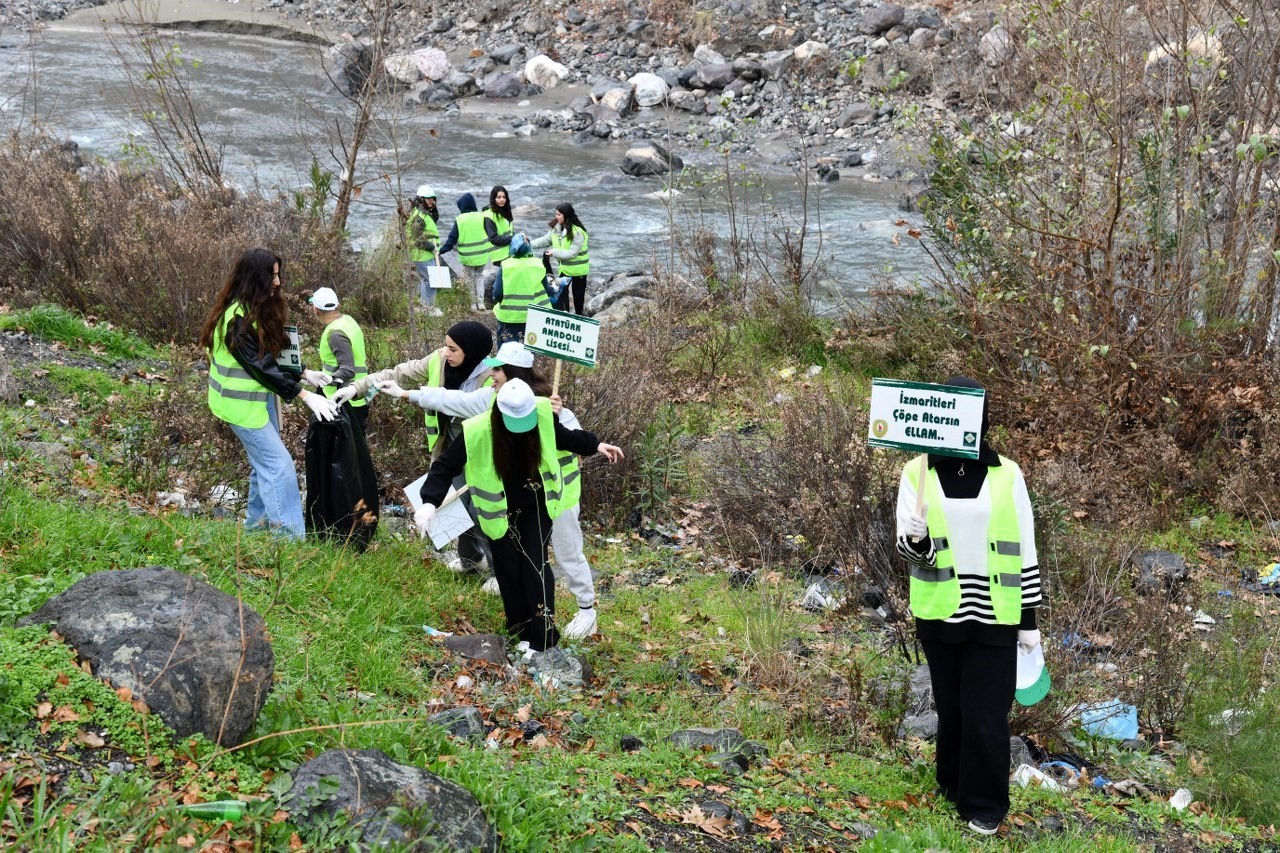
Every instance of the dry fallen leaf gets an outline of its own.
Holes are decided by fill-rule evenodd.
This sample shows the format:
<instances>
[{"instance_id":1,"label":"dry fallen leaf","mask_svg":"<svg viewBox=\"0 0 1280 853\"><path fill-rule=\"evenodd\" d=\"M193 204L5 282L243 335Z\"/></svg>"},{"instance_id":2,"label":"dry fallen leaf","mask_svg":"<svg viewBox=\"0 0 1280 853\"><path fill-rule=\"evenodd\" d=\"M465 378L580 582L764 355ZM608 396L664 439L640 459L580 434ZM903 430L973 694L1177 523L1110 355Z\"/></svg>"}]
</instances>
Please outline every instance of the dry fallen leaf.
<instances>
[{"instance_id":1,"label":"dry fallen leaf","mask_svg":"<svg viewBox=\"0 0 1280 853\"><path fill-rule=\"evenodd\" d=\"M77 742L89 748L100 748L105 745L105 741L98 734L88 731L82 729L77 731L75 738Z\"/></svg>"},{"instance_id":2,"label":"dry fallen leaf","mask_svg":"<svg viewBox=\"0 0 1280 853\"><path fill-rule=\"evenodd\" d=\"M530 721L532 708L531 704L526 704L518 709L516 717L518 722L523 723Z\"/></svg>"}]
</instances>

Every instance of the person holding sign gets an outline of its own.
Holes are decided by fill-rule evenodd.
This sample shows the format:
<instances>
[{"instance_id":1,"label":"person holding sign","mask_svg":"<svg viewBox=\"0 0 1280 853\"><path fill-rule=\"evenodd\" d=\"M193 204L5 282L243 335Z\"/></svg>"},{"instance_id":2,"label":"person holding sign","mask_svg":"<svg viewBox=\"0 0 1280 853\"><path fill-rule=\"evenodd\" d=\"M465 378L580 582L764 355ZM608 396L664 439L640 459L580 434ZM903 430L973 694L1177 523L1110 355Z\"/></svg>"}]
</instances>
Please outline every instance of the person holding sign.
<instances>
[{"instance_id":1,"label":"person holding sign","mask_svg":"<svg viewBox=\"0 0 1280 853\"><path fill-rule=\"evenodd\" d=\"M582 428L573 412L560 404L558 395L553 396L551 383L535 369L533 355L520 343L510 342L502 345L495 356L484 361L492 370L493 384L471 391L454 391L441 388L429 388L407 392L391 379L378 384L379 391L394 398L408 399L424 408L463 418L483 414L492 407L495 395L508 380L519 379L526 382L537 396L550 398L559 423L571 431ZM595 607L595 592L591 569L584 552L584 542L579 520L580 473L576 454L565 452L559 455L565 487L565 508L552 522L551 543L560 572L578 604L579 610L562 634L569 639L581 639L596 633L598 623ZM494 593L499 592L494 578L484 586L488 592L490 583L495 583Z\"/></svg>"},{"instance_id":2,"label":"person holding sign","mask_svg":"<svg viewBox=\"0 0 1280 853\"><path fill-rule=\"evenodd\" d=\"M556 310L568 311L570 291L573 299L573 312L580 315L584 313L585 292L590 266L587 232L575 212L572 204L566 202L556 206L554 215L549 224L550 229L547 234L534 240L531 245L533 249L546 249L545 255L547 259L555 258L559 264L559 275L569 277L569 286L563 289L555 305Z\"/></svg>"},{"instance_id":3,"label":"person holding sign","mask_svg":"<svg viewBox=\"0 0 1280 853\"><path fill-rule=\"evenodd\" d=\"M463 392L473 391L490 382L488 368L483 362L492 350L492 335L487 327L475 321L462 321L451 326L445 335L443 347L425 358L408 361L369 375L336 392L333 399L340 404L357 396L362 397L381 383L393 381L399 386L417 386ZM425 414L428 451L434 459L461 436L461 419L445 411L429 408ZM459 573L484 571L487 552L485 539L473 530L458 539L458 561L449 565L450 569ZM461 498L471 510L469 494ZM464 482L460 477L457 485L460 490Z\"/></svg>"},{"instance_id":4,"label":"person holding sign","mask_svg":"<svg viewBox=\"0 0 1280 853\"><path fill-rule=\"evenodd\" d=\"M454 477L463 474L475 502L479 526L489 540L509 631L520 640L516 647L525 653L540 652L557 645L559 637L554 620L554 579L546 559L552 521L578 500L566 488L560 458L564 451L582 455L602 454L612 463L624 458L621 448L601 442L590 432L565 428L556 418L549 399L537 397L525 381L511 378L498 391L494 407L463 422L463 440L455 442L432 465L421 491L423 507L415 513L415 522L425 534Z\"/></svg>"},{"instance_id":5,"label":"person holding sign","mask_svg":"<svg viewBox=\"0 0 1280 853\"><path fill-rule=\"evenodd\" d=\"M498 322L497 338L500 345L509 342L521 342L524 336L527 314L530 307L549 308L557 293L554 283L549 282L542 261L532 256L530 244L522 234L517 234L510 242L509 250L512 256L499 269L493 285L494 314Z\"/></svg>"},{"instance_id":6,"label":"person holding sign","mask_svg":"<svg viewBox=\"0 0 1280 853\"><path fill-rule=\"evenodd\" d=\"M1009 808L1010 729L1007 718L1014 699L1019 644L1030 648L1040 644L1035 612L1042 600L1031 504L1022 472L1014 462L995 453L986 443L988 420L985 398L976 460L931 452L908 461L901 474L897 508L897 551L909 564L910 607L916 619L917 635L927 659L938 715L936 779L941 793L955 805L961 818L979 835L995 835ZM947 380L946 387L981 389L979 383L958 375Z\"/></svg>"},{"instance_id":7,"label":"person holding sign","mask_svg":"<svg viewBox=\"0 0 1280 853\"><path fill-rule=\"evenodd\" d=\"M285 329L286 305L280 292L282 260L265 248L247 250L237 261L220 292L202 328L198 344L209 354L208 403L211 412L229 425L245 449L251 467L245 529L267 528L294 538L303 538L305 529L297 471L280 435L277 395L288 402L299 397L317 418L327 421L335 418L337 406L321 394L308 391L278 365L276 355L290 342ZM303 371L306 380L318 385L328 384L330 377L317 371Z\"/></svg>"},{"instance_id":8,"label":"person holding sign","mask_svg":"<svg viewBox=\"0 0 1280 853\"><path fill-rule=\"evenodd\" d=\"M432 316L442 316L440 309L435 306L436 292L429 282L429 268L439 263L436 252L439 242L438 222L439 216L436 193L428 184L419 186L411 203L411 209L405 224L405 237L410 260L414 265L420 281L419 295L421 303Z\"/></svg>"}]
</instances>

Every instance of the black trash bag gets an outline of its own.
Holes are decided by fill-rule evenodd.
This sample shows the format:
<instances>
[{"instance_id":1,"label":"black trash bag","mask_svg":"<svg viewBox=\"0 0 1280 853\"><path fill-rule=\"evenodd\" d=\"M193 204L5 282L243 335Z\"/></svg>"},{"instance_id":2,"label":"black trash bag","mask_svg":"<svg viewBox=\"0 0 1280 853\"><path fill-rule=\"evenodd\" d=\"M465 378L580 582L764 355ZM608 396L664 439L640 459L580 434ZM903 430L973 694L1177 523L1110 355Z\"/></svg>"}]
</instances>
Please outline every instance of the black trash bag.
<instances>
[{"instance_id":1,"label":"black trash bag","mask_svg":"<svg viewBox=\"0 0 1280 853\"><path fill-rule=\"evenodd\" d=\"M304 510L307 531L332 540L339 545L351 547L362 553L375 535L380 507L376 476L363 433L340 408L336 418L328 422L312 419L305 441L305 453L307 494Z\"/></svg>"}]
</instances>

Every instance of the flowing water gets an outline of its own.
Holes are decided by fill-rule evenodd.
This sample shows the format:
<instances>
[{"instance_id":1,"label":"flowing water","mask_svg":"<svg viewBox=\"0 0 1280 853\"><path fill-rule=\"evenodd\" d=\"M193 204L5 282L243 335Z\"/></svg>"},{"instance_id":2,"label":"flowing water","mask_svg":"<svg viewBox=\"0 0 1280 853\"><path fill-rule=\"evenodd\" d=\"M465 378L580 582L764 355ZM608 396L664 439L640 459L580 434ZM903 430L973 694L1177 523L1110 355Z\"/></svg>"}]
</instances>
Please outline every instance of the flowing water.
<instances>
[{"instance_id":1,"label":"flowing water","mask_svg":"<svg viewBox=\"0 0 1280 853\"><path fill-rule=\"evenodd\" d=\"M458 194L472 191L483 206L494 183L508 187L515 209L517 230L540 237L556 202L571 201L590 233L593 276L652 267L670 257L670 235L708 226L724 237L734 223L763 244L778 227L796 228L806 195L791 172L778 168L742 171L738 162L728 168L714 150L676 151L694 165L675 185L683 191L666 202L664 180L629 178L618 169L629 143L604 141L580 146L561 133L513 131L513 121L494 122L493 112L530 113L537 105L469 102L452 114L407 108L381 120L356 176L363 188L351 211L350 230L357 245L377 241L393 217L396 196L407 197L421 183L429 183L439 195L442 236L451 223ZM163 30L160 40L181 46L181 58L195 66L188 77L206 137L222 145L226 178L238 186L290 192L307 189L313 157L327 170L339 171L332 153L334 118L350 107L327 81L317 47L266 38ZM9 129L38 123L78 142L84 153L112 159L153 147L138 114L116 42L102 28L63 22L33 38L10 36L0 39L0 122ZM850 179L808 189L808 247L826 263L816 294L829 306L857 298L880 275L904 281L927 276L931 267L923 251L904 232L893 186ZM731 218L721 192L695 186L691 173L722 178L727 171L752 186L737 195L736 215Z\"/></svg>"}]
</instances>

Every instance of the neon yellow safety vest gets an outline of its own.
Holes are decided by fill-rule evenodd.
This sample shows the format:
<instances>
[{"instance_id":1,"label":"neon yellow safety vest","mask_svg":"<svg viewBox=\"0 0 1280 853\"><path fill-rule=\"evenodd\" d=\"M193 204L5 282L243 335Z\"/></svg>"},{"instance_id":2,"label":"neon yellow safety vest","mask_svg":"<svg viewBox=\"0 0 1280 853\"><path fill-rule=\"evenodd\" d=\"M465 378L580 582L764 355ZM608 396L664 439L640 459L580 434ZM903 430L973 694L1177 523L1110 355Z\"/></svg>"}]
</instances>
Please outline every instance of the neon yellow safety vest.
<instances>
[{"instance_id":1,"label":"neon yellow safety vest","mask_svg":"<svg viewBox=\"0 0 1280 853\"><path fill-rule=\"evenodd\" d=\"M506 234L513 233L513 223L487 207L483 212L483 216L494 223L496 234L500 236ZM489 260L495 263L502 263L509 257L509 246L494 246L490 243L491 249L489 256Z\"/></svg>"},{"instance_id":2,"label":"neon yellow safety vest","mask_svg":"<svg viewBox=\"0 0 1280 853\"><path fill-rule=\"evenodd\" d=\"M434 351L429 358L428 363L426 387L441 387L443 383L443 372L444 362L438 351ZM428 452L433 452L441 434L439 416L434 410L426 409L425 418Z\"/></svg>"},{"instance_id":3,"label":"neon yellow safety vest","mask_svg":"<svg viewBox=\"0 0 1280 853\"><path fill-rule=\"evenodd\" d=\"M510 258L502 266L502 298L493 309L496 319L506 324L526 324L528 307L549 308L551 304L543 284L546 273L541 259L533 257Z\"/></svg>"},{"instance_id":4,"label":"neon yellow safety vest","mask_svg":"<svg viewBox=\"0 0 1280 853\"><path fill-rule=\"evenodd\" d=\"M365 378L368 374L364 337L361 329L350 315L344 315L326 325L320 340L319 351L322 370L331 374L335 373L340 367L336 356L330 347L329 338L331 331L342 331L350 342L354 364L355 375L348 382L353 383ZM325 395L331 398L337 391L339 386L331 384L322 388ZM363 397L355 397L350 402L351 407L359 407L367 405L367 400Z\"/></svg>"},{"instance_id":5,"label":"neon yellow safety vest","mask_svg":"<svg viewBox=\"0 0 1280 853\"><path fill-rule=\"evenodd\" d=\"M570 259L560 261L559 268L560 274L571 276L587 276L590 268L588 247L589 241L589 236L586 231L582 229L583 239L581 250ZM565 250L570 248L573 240L567 235L563 236L552 233L552 246L558 250Z\"/></svg>"},{"instance_id":6,"label":"neon yellow safety vest","mask_svg":"<svg viewBox=\"0 0 1280 853\"><path fill-rule=\"evenodd\" d=\"M411 211L406 223L406 240L409 250L409 258L413 263L431 260L435 257L432 251L418 248L417 244L422 237L428 238L434 243L438 243L439 232L437 224L425 210L415 207Z\"/></svg>"},{"instance_id":7,"label":"neon yellow safety vest","mask_svg":"<svg viewBox=\"0 0 1280 853\"><path fill-rule=\"evenodd\" d=\"M219 329L214 333L210 356L210 368L208 380L208 405L213 414L222 420L241 427L256 429L265 426L268 421L268 403L273 393L241 367L226 344L226 337L233 319L245 313L243 305L236 301L225 310Z\"/></svg>"},{"instance_id":8,"label":"neon yellow safety vest","mask_svg":"<svg viewBox=\"0 0 1280 853\"><path fill-rule=\"evenodd\" d=\"M1012 461L1000 456L1000 465L988 468L986 479L991 508L987 532L987 570L990 596L997 624L1018 624L1021 618L1022 562L1019 524L1013 497L1016 466ZM909 604L913 615L921 619L944 619L953 615L959 607L961 592L954 565L954 554L949 545L947 523L942 510L943 498L936 470L929 468L926 475L925 500L928 504L927 523L936 554L936 569L909 564ZM908 480L918 490L920 457L915 457L905 469Z\"/></svg>"},{"instance_id":9,"label":"neon yellow safety vest","mask_svg":"<svg viewBox=\"0 0 1280 853\"><path fill-rule=\"evenodd\" d=\"M492 247L484 228L484 215L476 211L459 213L455 221L458 231L457 247L459 262L465 267L483 267L489 259Z\"/></svg>"},{"instance_id":10,"label":"neon yellow safety vest","mask_svg":"<svg viewBox=\"0 0 1280 853\"><path fill-rule=\"evenodd\" d=\"M502 480L493 464L492 409L462 422L467 454L464 474L481 529L490 539L499 539L508 531L507 500ZM558 450L555 443L554 415L549 399L539 397L536 401L537 427L540 450L539 468L543 495L550 518L554 519L578 501L570 502L565 494Z\"/></svg>"}]
</instances>

